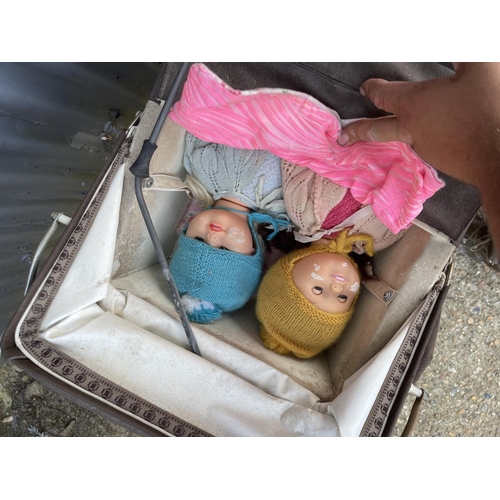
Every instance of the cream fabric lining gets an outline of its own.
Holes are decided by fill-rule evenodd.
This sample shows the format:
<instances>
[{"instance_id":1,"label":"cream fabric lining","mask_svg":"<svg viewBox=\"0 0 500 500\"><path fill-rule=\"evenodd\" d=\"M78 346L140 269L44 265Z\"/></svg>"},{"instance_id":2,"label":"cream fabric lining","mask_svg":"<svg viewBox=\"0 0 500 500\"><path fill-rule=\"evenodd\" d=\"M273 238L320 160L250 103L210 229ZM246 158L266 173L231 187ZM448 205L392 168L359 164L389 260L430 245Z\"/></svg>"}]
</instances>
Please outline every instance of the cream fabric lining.
<instances>
[{"instance_id":1,"label":"cream fabric lining","mask_svg":"<svg viewBox=\"0 0 500 500\"><path fill-rule=\"evenodd\" d=\"M408 284L389 307L377 302L358 313L340 344L317 358L303 360L278 355L264 348L260 340L252 303L211 325L192 326L203 357L196 356L189 350L185 335L174 311L167 285L153 257L151 242L130 189L132 179L128 169L134 158L136 149L112 182L103 204L44 320L41 337L93 371L160 407L216 436L339 436L339 428L344 430L340 435L355 435L360 424L351 421L353 415L363 415L370 399L350 384L349 392L332 404L345 382L379 352L371 366L383 380L384 368L392 359L392 351L383 349L410 314L403 306L415 308L432 286L453 248L450 244L415 227L389 250L382 262L382 277L392 285L392 276ZM146 200L167 253L171 250L177 237L175 229L189 200L184 193L147 192ZM162 172L156 163L153 172L179 175L179 150L182 146L183 132L168 122L158 140L161 159L165 151L172 150ZM369 389L371 399L377 395L377 384ZM173 138L177 146L165 144ZM408 260L405 250L413 252ZM150 123L147 116L140 124ZM149 103L155 114L159 110ZM418 248L414 241L422 241Z\"/></svg>"},{"instance_id":2,"label":"cream fabric lining","mask_svg":"<svg viewBox=\"0 0 500 500\"><path fill-rule=\"evenodd\" d=\"M189 351L110 312L106 312L94 303L43 333L43 338L93 371L160 407L216 436L335 436L339 434L336 420L331 416L308 408L314 405L314 396L273 369L195 329L197 340L204 357L200 358ZM269 388L283 394L280 398L264 391ZM215 353L221 366L211 361Z\"/></svg>"}]
</instances>

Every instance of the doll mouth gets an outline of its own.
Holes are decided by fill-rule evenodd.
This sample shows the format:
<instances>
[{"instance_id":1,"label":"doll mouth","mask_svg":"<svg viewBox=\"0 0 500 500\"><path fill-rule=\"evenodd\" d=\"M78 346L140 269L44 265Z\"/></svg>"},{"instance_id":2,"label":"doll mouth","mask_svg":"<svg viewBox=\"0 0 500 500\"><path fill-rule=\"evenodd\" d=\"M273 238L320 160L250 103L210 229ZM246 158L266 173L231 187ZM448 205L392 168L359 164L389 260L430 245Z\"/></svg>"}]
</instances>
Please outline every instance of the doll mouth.
<instances>
[{"instance_id":1,"label":"doll mouth","mask_svg":"<svg viewBox=\"0 0 500 500\"><path fill-rule=\"evenodd\" d=\"M343 276L338 274L332 274L332 277L336 279L339 283L340 282L344 283L346 280L347 279Z\"/></svg>"},{"instance_id":2,"label":"doll mouth","mask_svg":"<svg viewBox=\"0 0 500 500\"><path fill-rule=\"evenodd\" d=\"M210 231L211 230L215 232L220 232L224 230L221 225L216 224L213 223L209 224Z\"/></svg>"}]
</instances>

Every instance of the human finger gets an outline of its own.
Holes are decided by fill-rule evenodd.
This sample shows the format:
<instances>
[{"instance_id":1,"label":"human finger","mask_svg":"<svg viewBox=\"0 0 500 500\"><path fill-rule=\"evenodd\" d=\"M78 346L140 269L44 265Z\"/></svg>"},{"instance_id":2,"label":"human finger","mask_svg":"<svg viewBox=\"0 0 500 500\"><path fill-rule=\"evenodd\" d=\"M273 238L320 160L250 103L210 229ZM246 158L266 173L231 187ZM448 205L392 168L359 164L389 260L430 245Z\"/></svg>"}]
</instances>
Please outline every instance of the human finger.
<instances>
[{"instance_id":1,"label":"human finger","mask_svg":"<svg viewBox=\"0 0 500 500\"><path fill-rule=\"evenodd\" d=\"M363 119L355 121L344 127L338 141L339 145L349 146L360 140L374 142L380 142L399 141L412 145L412 138L410 134L402 128L397 116L387 116L385 117L370 119Z\"/></svg>"},{"instance_id":2,"label":"human finger","mask_svg":"<svg viewBox=\"0 0 500 500\"><path fill-rule=\"evenodd\" d=\"M374 78L366 80L362 83L359 89L361 94L371 100L376 107L391 113L397 116L402 111L407 109L408 100L415 91L420 82L402 82L400 81L390 82L383 79Z\"/></svg>"}]
</instances>

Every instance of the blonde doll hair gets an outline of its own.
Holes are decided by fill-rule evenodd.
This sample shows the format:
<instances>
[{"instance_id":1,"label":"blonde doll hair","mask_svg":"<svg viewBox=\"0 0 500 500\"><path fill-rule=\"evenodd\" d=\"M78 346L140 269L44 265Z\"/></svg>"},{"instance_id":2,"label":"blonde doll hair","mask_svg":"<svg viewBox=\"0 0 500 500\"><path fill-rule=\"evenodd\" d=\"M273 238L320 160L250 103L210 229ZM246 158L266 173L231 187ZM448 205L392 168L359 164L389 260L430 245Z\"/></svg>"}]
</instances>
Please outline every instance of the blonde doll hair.
<instances>
[{"instance_id":1,"label":"blonde doll hair","mask_svg":"<svg viewBox=\"0 0 500 500\"><path fill-rule=\"evenodd\" d=\"M184 183L186 187L189 191L190 197L194 198L200 202L200 206L204 209L210 206L214 205L215 202L213 198L203 185L194 177L188 174L187 173Z\"/></svg>"}]
</instances>

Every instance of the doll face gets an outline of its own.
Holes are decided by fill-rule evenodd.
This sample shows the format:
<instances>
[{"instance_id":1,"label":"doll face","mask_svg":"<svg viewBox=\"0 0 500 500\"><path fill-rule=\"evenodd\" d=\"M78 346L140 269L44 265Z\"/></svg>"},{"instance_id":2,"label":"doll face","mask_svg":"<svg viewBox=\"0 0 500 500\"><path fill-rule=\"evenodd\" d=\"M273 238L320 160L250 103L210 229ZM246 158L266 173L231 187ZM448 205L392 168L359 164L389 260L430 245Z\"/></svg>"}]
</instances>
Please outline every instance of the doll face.
<instances>
[{"instance_id":1,"label":"doll face","mask_svg":"<svg viewBox=\"0 0 500 500\"><path fill-rule=\"evenodd\" d=\"M187 237L196 239L205 243L215 248L219 248L251 256L254 252L252 234L248 224L248 220L246 215L225 210L217 209L212 209L201 212L194 217L190 223L186 232Z\"/></svg>"},{"instance_id":2,"label":"doll face","mask_svg":"<svg viewBox=\"0 0 500 500\"><path fill-rule=\"evenodd\" d=\"M347 257L341 254L324 252L307 256L296 262L292 271L292 278L297 288L307 300L320 310L329 313L339 313L348 311L360 289L360 278L355 268Z\"/></svg>"}]
</instances>

